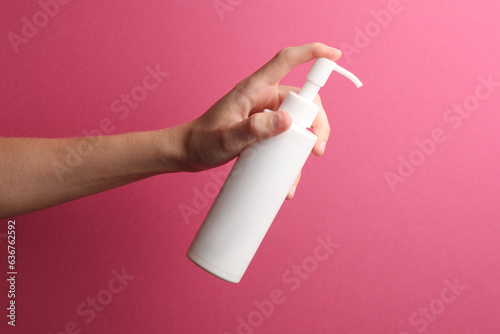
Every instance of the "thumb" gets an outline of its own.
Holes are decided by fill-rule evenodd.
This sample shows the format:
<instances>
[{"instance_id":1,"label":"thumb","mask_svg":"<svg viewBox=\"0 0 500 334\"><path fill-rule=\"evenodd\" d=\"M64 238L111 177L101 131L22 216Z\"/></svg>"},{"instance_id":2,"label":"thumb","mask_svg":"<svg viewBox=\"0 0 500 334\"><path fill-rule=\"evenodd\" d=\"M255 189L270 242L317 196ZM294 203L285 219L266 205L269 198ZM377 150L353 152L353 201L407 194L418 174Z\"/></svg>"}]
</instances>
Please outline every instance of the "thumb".
<instances>
[{"instance_id":1,"label":"thumb","mask_svg":"<svg viewBox=\"0 0 500 334\"><path fill-rule=\"evenodd\" d=\"M262 112L256 113L241 122L235 130L239 132L242 141L248 144L256 140L260 140L270 138L282 133L289 129L292 122L291 117L286 111L272 111L267 109Z\"/></svg>"}]
</instances>

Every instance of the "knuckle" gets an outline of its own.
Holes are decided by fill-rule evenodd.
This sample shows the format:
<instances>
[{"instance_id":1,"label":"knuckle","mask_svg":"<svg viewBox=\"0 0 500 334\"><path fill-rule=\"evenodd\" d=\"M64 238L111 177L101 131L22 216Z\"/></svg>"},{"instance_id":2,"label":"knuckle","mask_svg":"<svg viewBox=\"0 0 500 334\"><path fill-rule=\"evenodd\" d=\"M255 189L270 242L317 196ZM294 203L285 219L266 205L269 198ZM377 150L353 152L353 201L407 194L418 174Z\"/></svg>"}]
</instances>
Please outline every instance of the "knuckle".
<instances>
[{"instance_id":1,"label":"knuckle","mask_svg":"<svg viewBox=\"0 0 500 334\"><path fill-rule=\"evenodd\" d=\"M251 136L257 136L258 132L258 121L256 117L254 116L250 116L252 117L249 117L246 123L246 127L247 133Z\"/></svg>"},{"instance_id":2,"label":"knuckle","mask_svg":"<svg viewBox=\"0 0 500 334\"><path fill-rule=\"evenodd\" d=\"M311 46L313 49L317 49L322 47L323 45L322 43L318 42L314 42L310 44L312 45Z\"/></svg>"},{"instance_id":3,"label":"knuckle","mask_svg":"<svg viewBox=\"0 0 500 334\"><path fill-rule=\"evenodd\" d=\"M250 90L251 82L251 77L247 77L242 80L235 86L235 90L240 93L244 93L243 94L249 90Z\"/></svg>"},{"instance_id":4,"label":"knuckle","mask_svg":"<svg viewBox=\"0 0 500 334\"><path fill-rule=\"evenodd\" d=\"M320 138L318 139L324 140L328 139L329 136L331 132L331 130L330 126L327 121L325 122L323 122L316 127L315 134Z\"/></svg>"},{"instance_id":5,"label":"knuckle","mask_svg":"<svg viewBox=\"0 0 500 334\"><path fill-rule=\"evenodd\" d=\"M313 51L313 53L320 52L318 51L324 50L328 47L324 44L319 42L313 42L315 43L311 43L311 48Z\"/></svg>"},{"instance_id":6,"label":"knuckle","mask_svg":"<svg viewBox=\"0 0 500 334\"><path fill-rule=\"evenodd\" d=\"M265 89L261 80L253 75L251 75L238 83L233 90L234 91L237 104L242 108L246 110L251 110L255 105L259 103L261 94L263 89Z\"/></svg>"},{"instance_id":7,"label":"knuckle","mask_svg":"<svg viewBox=\"0 0 500 334\"><path fill-rule=\"evenodd\" d=\"M235 101L239 106L246 106L248 102L252 100L253 93L252 95L252 93L254 89L252 89L252 79L251 77L247 77L239 82L234 88L233 90Z\"/></svg>"},{"instance_id":8,"label":"knuckle","mask_svg":"<svg viewBox=\"0 0 500 334\"><path fill-rule=\"evenodd\" d=\"M277 54L277 56L281 57L285 56L285 54L289 52L288 49L289 51L289 47L285 47L281 49Z\"/></svg>"},{"instance_id":9,"label":"knuckle","mask_svg":"<svg viewBox=\"0 0 500 334\"><path fill-rule=\"evenodd\" d=\"M289 62L289 55L292 48L293 47L285 47L278 52L277 56L289 67L290 67Z\"/></svg>"},{"instance_id":10,"label":"knuckle","mask_svg":"<svg viewBox=\"0 0 500 334\"><path fill-rule=\"evenodd\" d=\"M323 134L324 132L327 137L330 133L331 129L328 121L324 121L322 125L322 130Z\"/></svg>"}]
</instances>

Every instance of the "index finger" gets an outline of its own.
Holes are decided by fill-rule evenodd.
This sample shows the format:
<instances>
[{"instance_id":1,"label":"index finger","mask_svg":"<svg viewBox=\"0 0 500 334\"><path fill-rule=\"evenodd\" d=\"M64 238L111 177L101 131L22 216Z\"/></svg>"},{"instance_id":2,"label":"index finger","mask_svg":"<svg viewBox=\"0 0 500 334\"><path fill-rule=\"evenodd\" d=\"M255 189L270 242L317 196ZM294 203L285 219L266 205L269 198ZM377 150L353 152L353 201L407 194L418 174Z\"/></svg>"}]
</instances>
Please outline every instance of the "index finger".
<instances>
[{"instance_id":1,"label":"index finger","mask_svg":"<svg viewBox=\"0 0 500 334\"><path fill-rule=\"evenodd\" d=\"M321 43L311 43L295 47L288 47L281 50L267 63L254 73L252 77L264 83L271 85L277 84L292 68L298 65L309 61L315 58L322 57L335 61L339 59L341 55L341 51Z\"/></svg>"}]
</instances>

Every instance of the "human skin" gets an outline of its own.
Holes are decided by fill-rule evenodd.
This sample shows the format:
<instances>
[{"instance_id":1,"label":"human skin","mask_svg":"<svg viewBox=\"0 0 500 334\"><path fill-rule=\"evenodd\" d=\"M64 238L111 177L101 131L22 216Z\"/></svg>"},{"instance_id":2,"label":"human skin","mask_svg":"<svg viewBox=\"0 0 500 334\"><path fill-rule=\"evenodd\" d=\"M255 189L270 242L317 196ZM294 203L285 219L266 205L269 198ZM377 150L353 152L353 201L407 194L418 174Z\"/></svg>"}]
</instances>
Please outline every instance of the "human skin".
<instances>
[{"instance_id":1,"label":"human skin","mask_svg":"<svg viewBox=\"0 0 500 334\"><path fill-rule=\"evenodd\" d=\"M64 178L58 177L53 167L54 162L65 160L69 149L74 149L85 140L92 142L96 138L89 137L48 139L44 138L0 138L0 218L10 217L47 208L134 182L156 175L175 172L198 172L222 165L237 157L244 148L253 142L272 137L287 131L293 121L286 111L261 112L265 109L276 110L289 91L299 92L299 88L279 85L279 81L295 66L321 56L336 61L342 55L339 50L320 43L313 43L282 49L267 63L251 75L240 82L201 116L187 123L159 130L104 136L78 164L65 171ZM323 155L330 132L328 120L318 95L314 100L321 108L312 125L312 131L319 138L312 151L315 156ZM292 199L300 178L299 174L286 199Z\"/></svg>"}]
</instances>

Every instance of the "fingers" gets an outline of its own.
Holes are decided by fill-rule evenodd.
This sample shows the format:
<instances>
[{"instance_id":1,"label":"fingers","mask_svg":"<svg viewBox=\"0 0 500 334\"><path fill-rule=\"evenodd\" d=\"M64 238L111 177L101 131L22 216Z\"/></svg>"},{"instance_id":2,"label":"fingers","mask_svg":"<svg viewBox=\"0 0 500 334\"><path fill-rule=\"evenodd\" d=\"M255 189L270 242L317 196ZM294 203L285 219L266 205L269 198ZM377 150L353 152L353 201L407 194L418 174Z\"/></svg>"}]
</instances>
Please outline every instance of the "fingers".
<instances>
[{"instance_id":1,"label":"fingers","mask_svg":"<svg viewBox=\"0 0 500 334\"><path fill-rule=\"evenodd\" d=\"M276 85L293 67L319 57L324 57L334 61L338 60L341 55L341 51L321 43L312 43L294 47L288 47L281 50L267 63L251 76L261 82L264 82L270 85Z\"/></svg>"},{"instance_id":2,"label":"fingers","mask_svg":"<svg viewBox=\"0 0 500 334\"><path fill-rule=\"evenodd\" d=\"M267 112L256 113L236 124L236 126L230 130L230 138L225 139L226 142L231 142L230 146L235 154L239 154L246 146L254 141L269 138L284 132L289 129L292 123L292 120L290 115L284 111L265 111Z\"/></svg>"},{"instance_id":3,"label":"fingers","mask_svg":"<svg viewBox=\"0 0 500 334\"><path fill-rule=\"evenodd\" d=\"M312 129L314 134L318 137L318 140L313 148L312 153L317 156L320 156L324 154L325 149L330 133L331 132L327 115L321 103L319 95L317 95L315 99L315 103L319 105L320 109L312 125Z\"/></svg>"},{"instance_id":4,"label":"fingers","mask_svg":"<svg viewBox=\"0 0 500 334\"><path fill-rule=\"evenodd\" d=\"M300 88L298 87L292 86L278 85L279 102L280 105L289 92L290 91L297 93L297 94L300 93Z\"/></svg>"},{"instance_id":5,"label":"fingers","mask_svg":"<svg viewBox=\"0 0 500 334\"><path fill-rule=\"evenodd\" d=\"M299 182L301 177L301 172L299 172L299 174L295 180L286 198L288 200L292 199L294 196Z\"/></svg>"}]
</instances>

